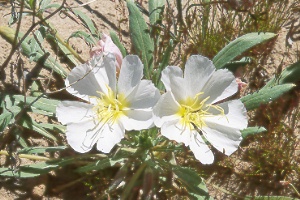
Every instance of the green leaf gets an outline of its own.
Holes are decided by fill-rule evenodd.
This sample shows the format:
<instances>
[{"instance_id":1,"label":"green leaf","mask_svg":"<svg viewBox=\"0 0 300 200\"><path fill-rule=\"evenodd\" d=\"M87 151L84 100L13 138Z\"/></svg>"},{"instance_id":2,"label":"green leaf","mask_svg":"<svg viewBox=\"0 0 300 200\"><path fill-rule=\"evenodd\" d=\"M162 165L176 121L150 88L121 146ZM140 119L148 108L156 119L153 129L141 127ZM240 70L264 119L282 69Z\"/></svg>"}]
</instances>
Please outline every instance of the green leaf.
<instances>
[{"instance_id":1,"label":"green leaf","mask_svg":"<svg viewBox=\"0 0 300 200\"><path fill-rule=\"evenodd\" d=\"M36 52L36 54L33 60L33 61L38 62L42 64L49 69L52 70L62 76L62 78L66 78L67 74L68 74L64 69L56 60L57 59L52 58L49 53L44 54L43 52ZM15 30L11 29L11 28L3 26L0 26L0 35L7 41L11 44L13 45L13 43L15 35ZM29 58L30 58L31 54L30 45L29 47L28 41L30 41L30 37L28 37L22 42L21 46L22 50L22 54ZM19 33L19 36L20 38L24 35L21 33Z\"/></svg>"},{"instance_id":2,"label":"green leaf","mask_svg":"<svg viewBox=\"0 0 300 200\"><path fill-rule=\"evenodd\" d=\"M292 88L296 86L293 84L285 84L281 85L277 85L273 87L264 88L252 94L250 94L241 98L241 100L244 104L246 108L248 111L254 109L258 107L262 104L264 104L274 100L278 98L285 93L292 89Z\"/></svg>"},{"instance_id":3,"label":"green leaf","mask_svg":"<svg viewBox=\"0 0 300 200\"><path fill-rule=\"evenodd\" d=\"M52 0L42 0L40 3L40 11L44 11L45 9L49 8L49 4L50 4Z\"/></svg>"},{"instance_id":4,"label":"green leaf","mask_svg":"<svg viewBox=\"0 0 300 200\"><path fill-rule=\"evenodd\" d=\"M198 174L198 173L193 170L189 168L177 166L173 166L172 168L174 173L175 173L178 178L178 179L186 188L190 193L193 193L199 195L204 197L202 198L209 198L208 190L203 180Z\"/></svg>"},{"instance_id":5,"label":"green leaf","mask_svg":"<svg viewBox=\"0 0 300 200\"><path fill-rule=\"evenodd\" d=\"M61 151L67 148L66 146L58 146L56 147L30 147L24 148L18 151L18 154L38 154L48 152L52 152Z\"/></svg>"},{"instance_id":6,"label":"green leaf","mask_svg":"<svg viewBox=\"0 0 300 200\"><path fill-rule=\"evenodd\" d=\"M72 9L74 10L72 10L77 17L79 17L79 18L88 29L93 36L98 36L98 34L97 30L94 25L93 21L86 15L82 12L78 10Z\"/></svg>"},{"instance_id":7,"label":"green leaf","mask_svg":"<svg viewBox=\"0 0 300 200\"><path fill-rule=\"evenodd\" d=\"M252 135L267 131L264 127L259 127L255 126L257 127L249 127L243 130L241 130L242 136L244 138L245 138L249 135Z\"/></svg>"},{"instance_id":8,"label":"green leaf","mask_svg":"<svg viewBox=\"0 0 300 200\"><path fill-rule=\"evenodd\" d=\"M110 36L114 44L118 47L121 52L123 57L125 57L127 54L126 50L122 44L121 43L118 36L117 35L114 31L110 31Z\"/></svg>"},{"instance_id":9,"label":"green leaf","mask_svg":"<svg viewBox=\"0 0 300 200\"><path fill-rule=\"evenodd\" d=\"M164 9L165 1L166 0L149 0L149 4L148 2L149 8L150 22L152 25L156 24L160 19L161 21L161 15Z\"/></svg>"},{"instance_id":10,"label":"green leaf","mask_svg":"<svg viewBox=\"0 0 300 200\"><path fill-rule=\"evenodd\" d=\"M60 101L52 99L49 99L41 97L42 98L27 96L26 99L26 105L29 105L30 103L32 111L36 113L51 116L55 116L57 106ZM23 95L14 95L13 98L15 98L16 101L21 102L25 102L25 99Z\"/></svg>"},{"instance_id":11,"label":"green leaf","mask_svg":"<svg viewBox=\"0 0 300 200\"><path fill-rule=\"evenodd\" d=\"M10 177L25 178L29 178L36 177L40 175L40 173L38 173L24 172L19 170L17 171L12 170L14 169L6 168L0 168L0 176Z\"/></svg>"},{"instance_id":12,"label":"green leaf","mask_svg":"<svg viewBox=\"0 0 300 200\"><path fill-rule=\"evenodd\" d=\"M88 172L94 170L100 170L104 169L108 167L114 166L114 165L123 161L123 159L114 160L109 158L106 158L99 160L91 164L89 164L85 166L81 167L76 170L76 172L81 173Z\"/></svg>"},{"instance_id":13,"label":"green leaf","mask_svg":"<svg viewBox=\"0 0 300 200\"><path fill-rule=\"evenodd\" d=\"M14 123L14 119L16 116L21 110L21 108L14 103L13 100L10 95L4 95L6 96L1 96L0 100L1 100L0 106L3 110L1 115L0 116L0 132L1 132L10 124Z\"/></svg>"},{"instance_id":14,"label":"green leaf","mask_svg":"<svg viewBox=\"0 0 300 200\"><path fill-rule=\"evenodd\" d=\"M74 37L83 39L84 41L90 45L95 45L96 43L93 37L89 34L83 31L76 31L72 33L67 40L68 42L69 40L69 39Z\"/></svg>"},{"instance_id":15,"label":"green leaf","mask_svg":"<svg viewBox=\"0 0 300 200\"><path fill-rule=\"evenodd\" d=\"M34 34L36 36L30 39L30 52L29 56L30 62L34 60L36 56L43 53L42 48L41 50L40 44L42 45L44 39L46 35L46 32L47 28L43 26L42 26L37 30L36 30ZM37 54L38 53L40 54Z\"/></svg>"},{"instance_id":16,"label":"green leaf","mask_svg":"<svg viewBox=\"0 0 300 200\"><path fill-rule=\"evenodd\" d=\"M233 61L234 58L240 55L252 47L256 45L257 45L277 36L276 34L272 33L264 33L260 32L260 33L255 32L253 33L249 33L238 38L231 42L226 46L213 58L213 62L217 69L223 68L227 63Z\"/></svg>"},{"instance_id":17,"label":"green leaf","mask_svg":"<svg viewBox=\"0 0 300 200\"><path fill-rule=\"evenodd\" d=\"M150 37L149 30L145 21L141 13L138 8L134 3L132 0L127 0L127 7L129 11L129 25L131 40L135 51L139 56L141 58L142 62L144 65L144 76L148 79L150 79L151 73L153 66L153 58L154 44L151 38Z\"/></svg>"},{"instance_id":18,"label":"green leaf","mask_svg":"<svg viewBox=\"0 0 300 200\"><path fill-rule=\"evenodd\" d=\"M264 87L264 88L287 83L296 83L300 81L300 61L295 63L283 70L281 74L277 77L272 78Z\"/></svg>"},{"instance_id":19,"label":"green leaf","mask_svg":"<svg viewBox=\"0 0 300 200\"><path fill-rule=\"evenodd\" d=\"M175 46L172 39L170 39L169 44L166 49L163 55L161 63L159 65L157 72L155 74L154 78L154 82L158 89L163 90L164 88L163 83L161 81L161 73L164 68L169 64L169 59L170 61L171 54L175 47Z\"/></svg>"},{"instance_id":20,"label":"green leaf","mask_svg":"<svg viewBox=\"0 0 300 200\"><path fill-rule=\"evenodd\" d=\"M52 124L44 123L40 123L40 127L41 126L46 129L58 132L65 133L66 129L66 127L62 125L58 124Z\"/></svg>"},{"instance_id":21,"label":"green leaf","mask_svg":"<svg viewBox=\"0 0 300 200\"><path fill-rule=\"evenodd\" d=\"M234 72L238 69L236 68L243 67L251 62L251 58L249 57L245 57L241 58L241 59L237 61L233 61L229 63L228 63L223 67L228 69L233 72Z\"/></svg>"},{"instance_id":22,"label":"green leaf","mask_svg":"<svg viewBox=\"0 0 300 200\"><path fill-rule=\"evenodd\" d=\"M28 116L23 116L21 121L21 125L24 127L34 131L41 134L42 135L54 141L57 141L57 139L50 133L41 126L40 125L40 124L35 121Z\"/></svg>"}]
</instances>

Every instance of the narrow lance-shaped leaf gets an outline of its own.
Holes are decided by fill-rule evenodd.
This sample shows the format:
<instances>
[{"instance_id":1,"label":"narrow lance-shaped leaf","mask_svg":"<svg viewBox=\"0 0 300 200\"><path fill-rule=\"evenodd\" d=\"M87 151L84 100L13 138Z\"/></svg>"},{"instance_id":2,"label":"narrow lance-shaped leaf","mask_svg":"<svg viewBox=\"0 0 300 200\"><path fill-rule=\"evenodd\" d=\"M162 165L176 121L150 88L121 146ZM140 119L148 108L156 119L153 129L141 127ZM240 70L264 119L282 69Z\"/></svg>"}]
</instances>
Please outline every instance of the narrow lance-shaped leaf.
<instances>
[{"instance_id":1,"label":"narrow lance-shaped leaf","mask_svg":"<svg viewBox=\"0 0 300 200\"><path fill-rule=\"evenodd\" d=\"M281 74L277 77L272 78L264 87L264 88L287 83L296 83L300 81L300 61L295 63L283 70Z\"/></svg>"},{"instance_id":2,"label":"narrow lance-shaped leaf","mask_svg":"<svg viewBox=\"0 0 300 200\"><path fill-rule=\"evenodd\" d=\"M264 127L260 127L254 126L256 127L249 127L243 130L241 130L242 136L244 138L245 138L249 135L252 135L260 133L267 131Z\"/></svg>"},{"instance_id":3,"label":"narrow lance-shaped leaf","mask_svg":"<svg viewBox=\"0 0 300 200\"><path fill-rule=\"evenodd\" d=\"M54 141L57 141L57 139L50 133L36 122L28 116L23 116L21 121L21 125L26 128L34 131L41 134L41 135Z\"/></svg>"},{"instance_id":4,"label":"narrow lance-shaped leaf","mask_svg":"<svg viewBox=\"0 0 300 200\"><path fill-rule=\"evenodd\" d=\"M150 23L153 25L157 23L160 19L160 17L163 11L165 3L165 0L149 0L149 5Z\"/></svg>"},{"instance_id":5,"label":"narrow lance-shaped leaf","mask_svg":"<svg viewBox=\"0 0 300 200\"><path fill-rule=\"evenodd\" d=\"M58 146L56 147L30 147L24 148L18 151L18 154L36 154L48 152L52 152L61 151L67 148L66 146Z\"/></svg>"},{"instance_id":6,"label":"narrow lance-shaped leaf","mask_svg":"<svg viewBox=\"0 0 300 200\"><path fill-rule=\"evenodd\" d=\"M193 170L189 168L177 166L173 166L173 171L176 175L181 183L185 186L190 193L192 193L203 196L208 198L209 196L207 188L202 178Z\"/></svg>"},{"instance_id":7,"label":"narrow lance-shaped leaf","mask_svg":"<svg viewBox=\"0 0 300 200\"><path fill-rule=\"evenodd\" d=\"M98 37L98 33L96 27L95 27L93 22L87 15L82 12L78 10L74 10L76 9L72 10L76 16L80 17L79 18L92 34L92 35L96 37L97 35Z\"/></svg>"},{"instance_id":8,"label":"narrow lance-shaped leaf","mask_svg":"<svg viewBox=\"0 0 300 200\"><path fill-rule=\"evenodd\" d=\"M252 47L256 45L264 42L278 35L271 33L265 33L259 32L261 33L254 32L256 33L249 33L238 38L231 42L226 46L213 58L213 62L217 69L223 68L227 63L233 61L233 59L239 55L240 55Z\"/></svg>"},{"instance_id":9,"label":"narrow lance-shaped leaf","mask_svg":"<svg viewBox=\"0 0 300 200\"><path fill-rule=\"evenodd\" d=\"M30 104L33 111L39 114L42 114L52 116L56 113L56 107L60 101L52 99L49 99L41 97L42 98L27 96L26 99L26 104L28 105ZM21 102L19 101L25 102L25 99L23 95L14 95L13 97L16 101L17 102Z\"/></svg>"},{"instance_id":10,"label":"narrow lance-shaped leaf","mask_svg":"<svg viewBox=\"0 0 300 200\"><path fill-rule=\"evenodd\" d=\"M67 40L68 42L69 40L69 39L74 37L78 38L82 38L84 41L90 45L95 45L96 43L94 38L89 34L83 31L76 31L72 33Z\"/></svg>"},{"instance_id":11,"label":"narrow lance-shaped leaf","mask_svg":"<svg viewBox=\"0 0 300 200\"><path fill-rule=\"evenodd\" d=\"M252 94L250 94L241 98L241 100L244 104L248 111L256 108L263 104L267 103L276 99L296 86L293 84L282 84L284 85L279 85L272 87L267 88L259 90L259 91Z\"/></svg>"},{"instance_id":12,"label":"narrow lance-shaped leaf","mask_svg":"<svg viewBox=\"0 0 300 200\"><path fill-rule=\"evenodd\" d=\"M127 0L127 5L129 12L129 25L131 40L132 41L135 52L140 56L144 65L144 74L146 78L150 79L151 74L149 73L152 71L153 65L153 58L154 44L151 38L150 37L149 30L145 21L141 13L137 7L132 0Z\"/></svg>"}]
</instances>

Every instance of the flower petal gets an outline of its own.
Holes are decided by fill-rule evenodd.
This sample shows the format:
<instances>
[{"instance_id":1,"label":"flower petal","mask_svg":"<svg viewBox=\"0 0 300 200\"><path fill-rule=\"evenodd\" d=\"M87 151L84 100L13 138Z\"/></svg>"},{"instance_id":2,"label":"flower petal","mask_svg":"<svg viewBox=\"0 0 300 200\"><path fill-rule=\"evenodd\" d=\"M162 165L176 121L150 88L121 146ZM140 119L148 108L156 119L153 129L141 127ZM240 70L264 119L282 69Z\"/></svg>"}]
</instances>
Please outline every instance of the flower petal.
<instances>
[{"instance_id":1,"label":"flower petal","mask_svg":"<svg viewBox=\"0 0 300 200\"><path fill-rule=\"evenodd\" d=\"M226 69L221 69L219 70L218 70L214 73L212 75L208 81L203 88L202 91L204 94L199 97L204 99L209 96L210 97L207 101L206 103L211 104L212 104L231 96L236 93L238 89L238 85L233 74L229 71Z\"/></svg>"},{"instance_id":2,"label":"flower petal","mask_svg":"<svg viewBox=\"0 0 300 200\"><path fill-rule=\"evenodd\" d=\"M96 66L93 70L95 77L102 89L102 91L105 91L106 95L107 87L106 89L107 85L112 89L112 91L116 93L116 81L117 83L116 76L116 72L115 57L114 55L110 53L103 57L103 62L102 62L100 67L96 69ZM102 68L104 69L104 71L100 70L100 71L98 70ZM99 74L98 71L101 72Z\"/></svg>"},{"instance_id":3,"label":"flower petal","mask_svg":"<svg viewBox=\"0 0 300 200\"><path fill-rule=\"evenodd\" d=\"M154 105L153 112L154 122L157 127L161 127L165 122L174 120L180 118L180 116L175 114L179 111L180 106L175 100L171 92L165 92L167 93L163 94L155 106Z\"/></svg>"},{"instance_id":4,"label":"flower petal","mask_svg":"<svg viewBox=\"0 0 300 200\"><path fill-rule=\"evenodd\" d=\"M123 94L126 96L133 90L135 86L139 84L143 75L143 65L138 57L139 56L131 55L127 55L123 60L118 82L118 94Z\"/></svg>"},{"instance_id":5,"label":"flower petal","mask_svg":"<svg viewBox=\"0 0 300 200\"><path fill-rule=\"evenodd\" d=\"M93 105L81 102L73 101L63 101L57 105L56 111L56 115L58 119L61 123L65 125L71 123L81 122L89 120L92 120L95 116L95 114L92 109L93 107Z\"/></svg>"},{"instance_id":6,"label":"flower petal","mask_svg":"<svg viewBox=\"0 0 300 200\"><path fill-rule=\"evenodd\" d=\"M247 112L245 107L243 103L239 100L233 100L231 101L226 102L219 104L218 104L224 111L225 116L220 116L218 110L211 108L207 111L210 113L216 116L213 116L204 118L204 121L207 125L210 124L210 127L215 127L220 126L238 129L241 130L246 128L248 124L247 116Z\"/></svg>"},{"instance_id":7,"label":"flower petal","mask_svg":"<svg viewBox=\"0 0 300 200\"><path fill-rule=\"evenodd\" d=\"M179 123L179 119L176 120L170 121L169 121L163 124L161 128L161 134L171 140L174 140L178 142L179 143L181 142L185 144L185 146L188 146L194 138L193 139L192 131L188 128L183 127L182 124Z\"/></svg>"},{"instance_id":8,"label":"flower petal","mask_svg":"<svg viewBox=\"0 0 300 200\"><path fill-rule=\"evenodd\" d=\"M100 91L100 87L93 73L92 72L92 68L90 65L86 64L82 64L74 68L70 73L65 81L66 89L69 93L73 95L82 99L90 102L90 96L98 96L97 92L95 91Z\"/></svg>"},{"instance_id":9,"label":"flower petal","mask_svg":"<svg viewBox=\"0 0 300 200\"><path fill-rule=\"evenodd\" d=\"M215 68L212 62L208 58L198 55L192 55L187 61L185 67L184 76L184 80L189 93L188 96L193 97L200 92L202 92L203 87L215 71Z\"/></svg>"},{"instance_id":10,"label":"flower petal","mask_svg":"<svg viewBox=\"0 0 300 200\"><path fill-rule=\"evenodd\" d=\"M97 142L97 149L105 153L109 153L114 146L121 141L122 138L124 138L125 130L124 128L121 124L117 123L116 123L112 126L108 125L110 124L105 124L103 128L101 129L100 136Z\"/></svg>"},{"instance_id":11,"label":"flower petal","mask_svg":"<svg viewBox=\"0 0 300 200\"><path fill-rule=\"evenodd\" d=\"M97 142L97 130L95 122L92 120L88 120L90 121L84 121L76 123L71 123L67 125L67 129L66 134L68 144L76 151L82 153L84 153L90 151L95 143Z\"/></svg>"},{"instance_id":12,"label":"flower petal","mask_svg":"<svg viewBox=\"0 0 300 200\"><path fill-rule=\"evenodd\" d=\"M248 123L246 110L243 104L240 100L235 100L231 101L218 104L224 111L225 116L218 116L208 117L204 119L207 126L202 128L204 135L211 144L217 149L222 152L225 150L225 154L228 155L232 154L238 147L242 139L240 130L246 128ZM217 110L211 109L207 112L211 112L213 114L217 114Z\"/></svg>"},{"instance_id":13,"label":"flower petal","mask_svg":"<svg viewBox=\"0 0 300 200\"><path fill-rule=\"evenodd\" d=\"M65 82L67 89L67 91L73 95L90 102L94 100L91 97L99 96L99 92L107 93L107 85L113 89L116 87L115 69L116 67L114 63L115 61L114 57L112 55L108 56L105 56L102 60L102 56L94 56L89 64L83 64L76 67L71 71L67 78Z\"/></svg>"},{"instance_id":14,"label":"flower petal","mask_svg":"<svg viewBox=\"0 0 300 200\"><path fill-rule=\"evenodd\" d=\"M126 98L126 99L130 104L130 109L142 109L151 108L156 104L160 97L160 93L159 91L150 80L143 80L136 86L135 86L131 93L130 92Z\"/></svg>"},{"instance_id":15,"label":"flower petal","mask_svg":"<svg viewBox=\"0 0 300 200\"><path fill-rule=\"evenodd\" d=\"M204 141L201 136L197 131L193 131L194 138L189 145L191 150L195 156L195 158L201 162L201 163L206 164L212 164L214 160L214 156L212 152L208 146Z\"/></svg>"},{"instance_id":16,"label":"flower petal","mask_svg":"<svg viewBox=\"0 0 300 200\"><path fill-rule=\"evenodd\" d=\"M221 126L219 126L215 127L210 125L212 124L207 124L207 126L202 128L203 133L205 138L217 149L221 152L225 153L227 155L231 155L233 152L237 150L240 143L242 139L241 134L241 132L237 129Z\"/></svg>"},{"instance_id":17,"label":"flower petal","mask_svg":"<svg viewBox=\"0 0 300 200\"><path fill-rule=\"evenodd\" d=\"M140 130L147 129L153 126L154 125L152 115L152 111L150 110L129 110L124 112L126 112L125 116L120 117L120 121L123 125L126 130Z\"/></svg>"},{"instance_id":18,"label":"flower petal","mask_svg":"<svg viewBox=\"0 0 300 200\"><path fill-rule=\"evenodd\" d=\"M162 71L162 75L161 80L163 83L167 91L171 91L170 77L178 77L183 78L183 73L181 69L177 66L168 66Z\"/></svg>"}]
</instances>

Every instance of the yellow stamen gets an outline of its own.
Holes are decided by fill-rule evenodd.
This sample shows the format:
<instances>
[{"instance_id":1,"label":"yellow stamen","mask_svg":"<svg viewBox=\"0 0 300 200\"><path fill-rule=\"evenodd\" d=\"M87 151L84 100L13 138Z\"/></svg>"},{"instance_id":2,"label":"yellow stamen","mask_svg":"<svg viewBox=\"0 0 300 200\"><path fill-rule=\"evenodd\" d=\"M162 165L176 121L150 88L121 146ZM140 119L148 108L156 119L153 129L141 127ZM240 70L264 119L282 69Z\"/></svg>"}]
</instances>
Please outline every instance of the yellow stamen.
<instances>
[{"instance_id":1,"label":"yellow stamen","mask_svg":"<svg viewBox=\"0 0 300 200\"><path fill-rule=\"evenodd\" d=\"M116 122L119 117L125 114L126 114L126 109L129 105L129 104L126 100L124 95L121 94L117 95L112 91L110 87L107 86L108 91L107 94L101 93L103 92L98 92L100 95L100 97L95 97L97 101L97 105L94 108L95 111L97 115L98 121L102 122L103 123L108 123L112 124Z\"/></svg>"},{"instance_id":2,"label":"yellow stamen","mask_svg":"<svg viewBox=\"0 0 300 200\"><path fill-rule=\"evenodd\" d=\"M203 94L203 92L199 92L194 98L188 98L181 102L178 103L180 103L180 107L177 113L181 117L181 121L180 122L185 126L183 127L188 128L191 130L195 129L194 125L195 126L200 129L205 126L206 126L204 119L208 117L217 116L210 113L207 111L211 108L213 108L220 112L217 115L225 116L224 111L219 105L206 104L206 101L211 97L208 97L202 100L199 99L199 96Z\"/></svg>"}]
</instances>

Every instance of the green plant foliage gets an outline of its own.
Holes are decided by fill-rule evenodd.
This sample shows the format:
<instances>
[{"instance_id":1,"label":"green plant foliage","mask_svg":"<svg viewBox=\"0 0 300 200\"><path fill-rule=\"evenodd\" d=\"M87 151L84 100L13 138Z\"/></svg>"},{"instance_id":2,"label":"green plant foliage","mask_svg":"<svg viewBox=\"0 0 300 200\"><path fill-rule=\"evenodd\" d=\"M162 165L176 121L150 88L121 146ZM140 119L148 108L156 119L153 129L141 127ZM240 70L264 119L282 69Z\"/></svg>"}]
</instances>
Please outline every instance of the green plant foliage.
<instances>
[{"instance_id":1,"label":"green plant foliage","mask_svg":"<svg viewBox=\"0 0 300 200\"><path fill-rule=\"evenodd\" d=\"M153 25L159 22L160 20L161 22L161 16L164 9L165 1L166 0L149 0L148 4L149 6L149 13L150 23Z\"/></svg>"},{"instance_id":2,"label":"green plant foliage","mask_svg":"<svg viewBox=\"0 0 300 200\"><path fill-rule=\"evenodd\" d=\"M58 146L56 147L30 147L24 148L18 151L19 155L20 153L25 154L42 154L46 152L55 152L64 150L68 147L64 146Z\"/></svg>"},{"instance_id":3,"label":"green plant foliage","mask_svg":"<svg viewBox=\"0 0 300 200\"><path fill-rule=\"evenodd\" d=\"M252 94L250 94L241 98L241 100L244 104L248 111L254 109L258 107L262 104L264 104L274 100L278 98L285 93L289 91L296 86L293 84L284 84L282 85L277 85L273 87L264 88Z\"/></svg>"},{"instance_id":4,"label":"green plant foliage","mask_svg":"<svg viewBox=\"0 0 300 200\"><path fill-rule=\"evenodd\" d=\"M300 81L300 62L297 62L284 69L282 72L279 76L276 76L269 81L264 87L265 88L270 87L274 87L272 86L288 83L296 83Z\"/></svg>"},{"instance_id":5,"label":"green plant foliage","mask_svg":"<svg viewBox=\"0 0 300 200\"><path fill-rule=\"evenodd\" d=\"M60 101L53 99L49 99L42 97L34 97L28 96L24 97L23 95L14 95L13 97L17 103L22 102L26 104L27 105L29 105L33 112L38 113L36 114L41 114L49 116L55 116L56 111L56 107Z\"/></svg>"},{"instance_id":6,"label":"green plant foliage","mask_svg":"<svg viewBox=\"0 0 300 200\"><path fill-rule=\"evenodd\" d=\"M49 69L50 69L62 76L64 79L67 75L67 73L64 69L56 60L57 59L52 58L49 53L39 52L41 51L37 51L33 53L35 55L32 59L33 61L43 63L43 65ZM3 26L0 26L0 35L6 40L10 43L13 44L14 39L15 35L15 31L11 28ZM30 37L26 37L28 38L24 41L23 41L21 45L22 49L22 54L23 54L29 58L33 55L32 54L30 46L26 41L30 41ZM21 38L23 34L20 33L19 35Z\"/></svg>"},{"instance_id":7,"label":"green plant foliage","mask_svg":"<svg viewBox=\"0 0 300 200\"><path fill-rule=\"evenodd\" d=\"M277 35L273 33L264 33L260 32L262 33L249 33L238 38L231 42L227 45L213 58L213 62L217 69L223 68L226 64L232 61L233 61L233 59L239 55L240 55L252 47L261 43L265 42L270 39L275 37Z\"/></svg>"},{"instance_id":8,"label":"green plant foliage","mask_svg":"<svg viewBox=\"0 0 300 200\"><path fill-rule=\"evenodd\" d=\"M99 35L97 30L95 26L94 25L93 21L85 14L82 12L78 10L74 10L76 9L72 10L77 17L79 17L79 18L86 27L94 37L98 37L98 35Z\"/></svg>"},{"instance_id":9,"label":"green plant foliage","mask_svg":"<svg viewBox=\"0 0 300 200\"><path fill-rule=\"evenodd\" d=\"M249 135L252 135L260 133L267 131L264 127L249 127L243 130L241 130L242 136L244 138L245 138Z\"/></svg>"},{"instance_id":10,"label":"green plant foliage","mask_svg":"<svg viewBox=\"0 0 300 200\"><path fill-rule=\"evenodd\" d=\"M135 51L139 56L141 58L142 62L144 65L144 74L146 78L150 79L150 74L152 70L153 66L153 57L154 45L153 41L150 37L149 30L147 25L141 13L137 7L132 0L127 0L127 7L129 11L129 25L131 40Z\"/></svg>"},{"instance_id":11,"label":"green plant foliage","mask_svg":"<svg viewBox=\"0 0 300 200\"><path fill-rule=\"evenodd\" d=\"M192 196L196 195L200 195L202 199L209 199L209 196L208 191L206 187L206 185L203 180L199 175L199 174L192 169L184 167L177 166L173 166L172 168L173 172L177 177L177 178L187 189Z\"/></svg>"}]
</instances>

